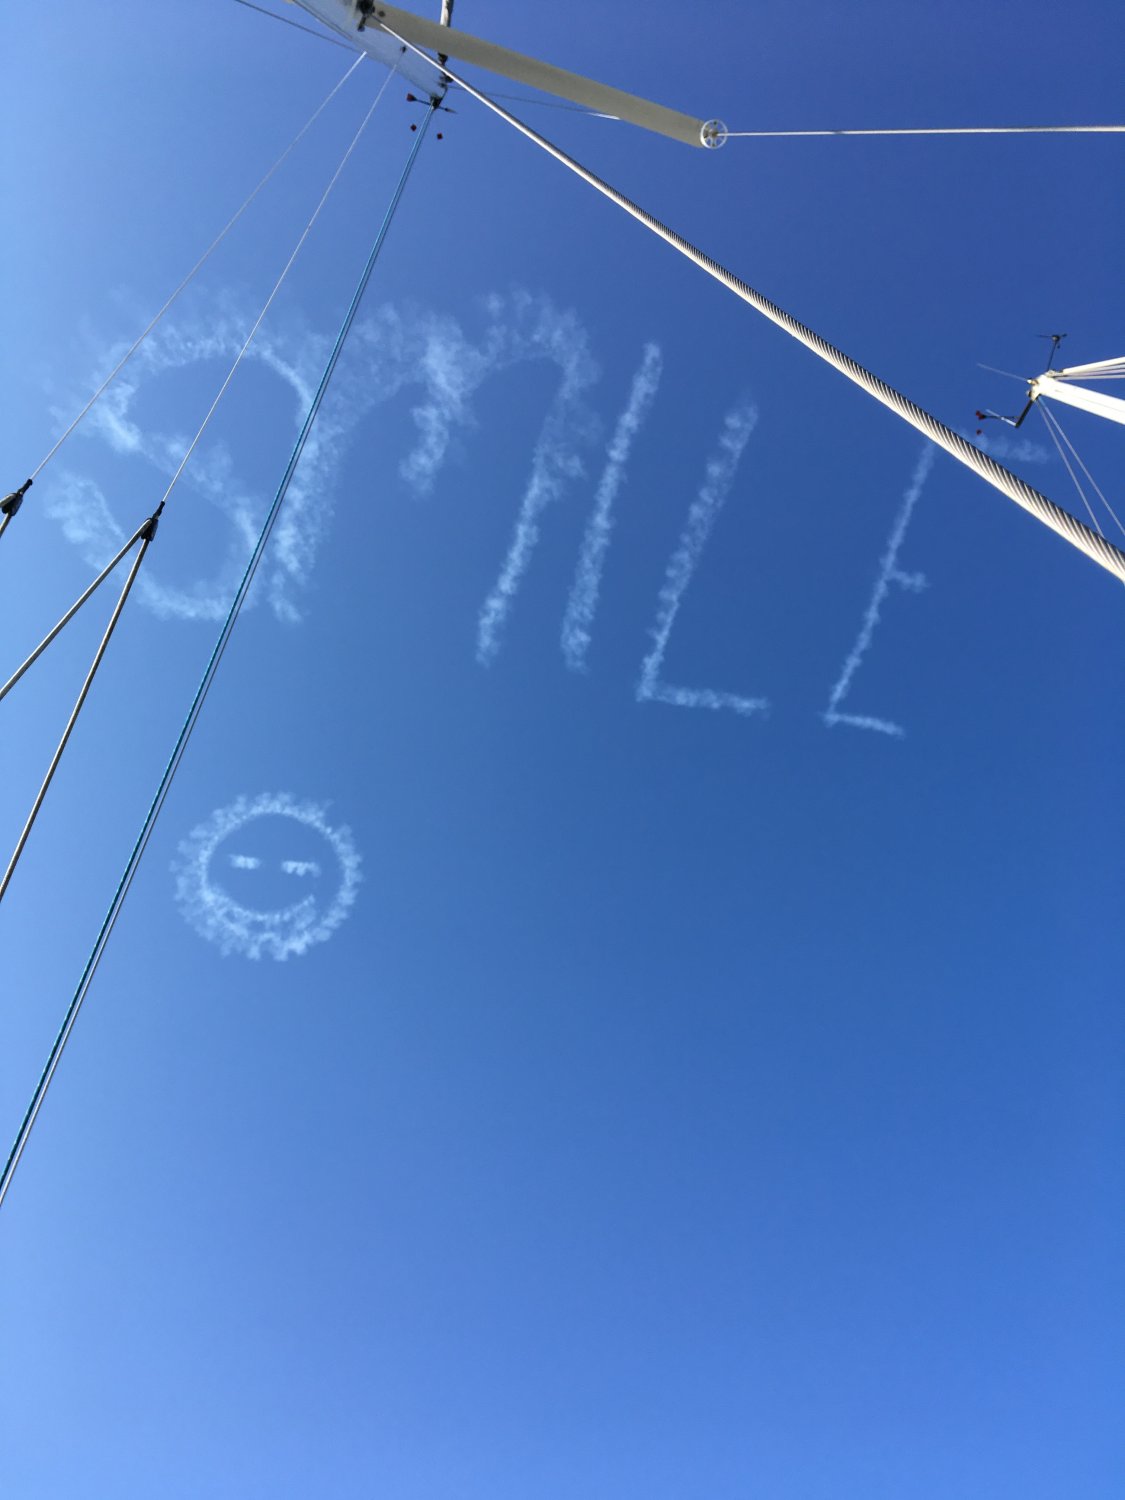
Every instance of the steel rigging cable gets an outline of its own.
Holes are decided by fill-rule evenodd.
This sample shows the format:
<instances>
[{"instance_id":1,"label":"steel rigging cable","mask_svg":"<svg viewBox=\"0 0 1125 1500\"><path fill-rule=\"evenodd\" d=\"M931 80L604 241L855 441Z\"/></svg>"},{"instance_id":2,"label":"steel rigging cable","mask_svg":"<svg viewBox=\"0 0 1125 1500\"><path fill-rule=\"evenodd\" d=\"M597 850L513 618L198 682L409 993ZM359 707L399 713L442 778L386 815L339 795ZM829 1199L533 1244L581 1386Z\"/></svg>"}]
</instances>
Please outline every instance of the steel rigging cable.
<instances>
[{"instance_id":1,"label":"steel rigging cable","mask_svg":"<svg viewBox=\"0 0 1125 1500\"><path fill-rule=\"evenodd\" d=\"M379 255L439 102L434 98L418 130L362 272L263 526L148 810L18 1132L0 1178L0 1206L3 1203L50 1084L142 858L185 751L278 516Z\"/></svg>"}]
</instances>

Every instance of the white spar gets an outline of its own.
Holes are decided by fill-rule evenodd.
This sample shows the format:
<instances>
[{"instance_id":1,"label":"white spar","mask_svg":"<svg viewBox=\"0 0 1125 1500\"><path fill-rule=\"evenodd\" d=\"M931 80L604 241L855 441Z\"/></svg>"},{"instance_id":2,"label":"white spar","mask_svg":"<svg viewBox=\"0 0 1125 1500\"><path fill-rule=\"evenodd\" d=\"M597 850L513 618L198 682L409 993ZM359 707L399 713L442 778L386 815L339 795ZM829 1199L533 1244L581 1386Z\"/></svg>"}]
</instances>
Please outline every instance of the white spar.
<instances>
[{"instance_id":1,"label":"white spar","mask_svg":"<svg viewBox=\"0 0 1125 1500\"><path fill-rule=\"evenodd\" d=\"M1104 371L1104 366L1086 366L1046 372L1033 381L1028 392L1029 402L1045 397L1125 425L1125 400L1072 382L1076 377L1095 378ZM1119 365L1118 360L1106 363Z\"/></svg>"},{"instance_id":2,"label":"white spar","mask_svg":"<svg viewBox=\"0 0 1125 1500\"><path fill-rule=\"evenodd\" d=\"M446 19L452 8L442 7L443 25L379 0L296 0L303 8L391 67L398 63L406 76L417 82L415 70L425 66L389 37L383 26L414 46L478 66L522 86L546 92L591 111L622 120L689 145L715 148L724 142L727 132L721 122L696 118L453 28ZM431 73L428 88L432 93L434 79Z\"/></svg>"}]
</instances>

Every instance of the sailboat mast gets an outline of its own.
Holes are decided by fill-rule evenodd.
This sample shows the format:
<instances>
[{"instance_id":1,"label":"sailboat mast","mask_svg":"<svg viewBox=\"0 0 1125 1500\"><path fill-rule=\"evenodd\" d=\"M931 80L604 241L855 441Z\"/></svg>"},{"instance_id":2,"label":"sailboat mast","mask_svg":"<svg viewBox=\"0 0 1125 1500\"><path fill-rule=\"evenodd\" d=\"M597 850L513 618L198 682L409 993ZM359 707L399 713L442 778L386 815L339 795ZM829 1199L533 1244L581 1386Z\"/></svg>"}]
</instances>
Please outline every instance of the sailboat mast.
<instances>
[{"instance_id":1,"label":"sailboat mast","mask_svg":"<svg viewBox=\"0 0 1125 1500\"><path fill-rule=\"evenodd\" d=\"M1043 396L1112 421L1125 425L1125 400L1081 385L1070 383L1078 371L1076 366L1074 370L1050 371L1039 376L1032 384L1029 390L1029 401L1035 401ZM1097 378L1091 375L1086 378Z\"/></svg>"},{"instance_id":2,"label":"sailboat mast","mask_svg":"<svg viewBox=\"0 0 1125 1500\"><path fill-rule=\"evenodd\" d=\"M439 24L447 28L451 27L454 4L454 0L442 0ZM448 55L439 51L438 58L443 67L448 59Z\"/></svg>"}]
</instances>

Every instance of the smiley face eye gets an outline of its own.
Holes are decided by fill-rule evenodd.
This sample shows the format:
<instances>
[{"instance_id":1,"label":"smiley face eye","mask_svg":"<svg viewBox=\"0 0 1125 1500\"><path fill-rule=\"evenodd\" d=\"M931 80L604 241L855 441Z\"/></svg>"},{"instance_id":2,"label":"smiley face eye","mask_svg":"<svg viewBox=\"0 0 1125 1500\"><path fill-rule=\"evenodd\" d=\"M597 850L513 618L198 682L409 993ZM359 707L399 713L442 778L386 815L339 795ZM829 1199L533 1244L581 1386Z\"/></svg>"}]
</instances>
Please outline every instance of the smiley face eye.
<instances>
[{"instance_id":1,"label":"smiley face eye","mask_svg":"<svg viewBox=\"0 0 1125 1500\"><path fill-rule=\"evenodd\" d=\"M258 857L238 854L233 854L228 857L232 868L244 870L253 870L260 867L261 861Z\"/></svg>"},{"instance_id":2,"label":"smiley face eye","mask_svg":"<svg viewBox=\"0 0 1125 1500\"><path fill-rule=\"evenodd\" d=\"M286 860L281 862L281 869L285 874L300 876L320 876L320 865L314 861Z\"/></svg>"}]
</instances>

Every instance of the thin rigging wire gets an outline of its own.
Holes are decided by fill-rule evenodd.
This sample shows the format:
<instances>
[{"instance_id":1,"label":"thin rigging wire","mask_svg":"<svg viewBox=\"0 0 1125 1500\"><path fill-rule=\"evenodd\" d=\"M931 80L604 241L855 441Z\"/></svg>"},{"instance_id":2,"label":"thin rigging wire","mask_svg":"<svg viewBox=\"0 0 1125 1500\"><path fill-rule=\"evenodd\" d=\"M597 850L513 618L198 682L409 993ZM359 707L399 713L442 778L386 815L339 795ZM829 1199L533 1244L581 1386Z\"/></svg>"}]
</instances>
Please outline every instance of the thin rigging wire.
<instances>
[{"instance_id":1,"label":"thin rigging wire","mask_svg":"<svg viewBox=\"0 0 1125 1500\"><path fill-rule=\"evenodd\" d=\"M981 369L1013 379L1025 385L1030 384L1028 377L1019 375L981 362L977 362L977 367Z\"/></svg>"},{"instance_id":2,"label":"thin rigging wire","mask_svg":"<svg viewBox=\"0 0 1125 1500\"><path fill-rule=\"evenodd\" d=\"M1053 427L1061 437L1120 532L1125 536L1125 527L1105 495L1096 482L1062 426L1057 414L1046 404L1041 399L1037 404L1048 424L1049 428Z\"/></svg>"},{"instance_id":3,"label":"thin rigging wire","mask_svg":"<svg viewBox=\"0 0 1125 1500\"><path fill-rule=\"evenodd\" d=\"M1107 570L1125 583L1125 553L892 387L887 384L715 261L487 96L381 22L382 28L409 50L449 76L493 112L704 271L845 376Z\"/></svg>"},{"instance_id":4,"label":"thin rigging wire","mask_svg":"<svg viewBox=\"0 0 1125 1500\"><path fill-rule=\"evenodd\" d=\"M142 539L142 544L133 562L63 732L4 873L0 880L0 902L5 896L94 681L126 604L148 549L155 535L162 506L145 523L138 534Z\"/></svg>"},{"instance_id":5,"label":"thin rigging wire","mask_svg":"<svg viewBox=\"0 0 1125 1500\"><path fill-rule=\"evenodd\" d=\"M1051 415L1041 403L1036 403L1039 407L1046 428L1052 440L1082 502L1090 517L1091 523L1100 535L1104 534L1087 497L1061 445L1052 425Z\"/></svg>"},{"instance_id":6,"label":"thin rigging wire","mask_svg":"<svg viewBox=\"0 0 1125 1500\"><path fill-rule=\"evenodd\" d=\"M149 517L127 541L32 652L0 688L0 701L10 692L63 629L115 569L122 559L143 536L146 530L152 524Z\"/></svg>"},{"instance_id":7,"label":"thin rigging wire","mask_svg":"<svg viewBox=\"0 0 1125 1500\"><path fill-rule=\"evenodd\" d=\"M164 493L161 504L167 501L186 467L268 312L281 289L299 253L360 139L394 74L389 72L346 150L244 341L237 355L213 400L198 430L189 444Z\"/></svg>"},{"instance_id":8,"label":"thin rigging wire","mask_svg":"<svg viewBox=\"0 0 1125 1500\"><path fill-rule=\"evenodd\" d=\"M283 24L287 25L325 42L352 51L356 50L346 42L326 35L325 33L255 4L250 0L236 0L237 3Z\"/></svg>"},{"instance_id":9,"label":"thin rigging wire","mask_svg":"<svg viewBox=\"0 0 1125 1500\"><path fill-rule=\"evenodd\" d=\"M82 408L32 472L29 483L35 479L89 412L101 396L163 318L258 195L276 173L367 54L361 54L330 91L178 285L95 390Z\"/></svg>"},{"instance_id":10,"label":"thin rigging wire","mask_svg":"<svg viewBox=\"0 0 1125 1500\"><path fill-rule=\"evenodd\" d=\"M867 129L769 130L743 131L722 131L719 140L741 138L780 138L846 136L922 136L1011 135L1057 133L1125 133L1125 124L1102 125L1067 125L1008 127L891 128Z\"/></svg>"},{"instance_id":11,"label":"thin rigging wire","mask_svg":"<svg viewBox=\"0 0 1125 1500\"><path fill-rule=\"evenodd\" d=\"M423 120L385 213L271 506L153 798L43 1070L0 1177L0 1206L5 1198L52 1079L132 883L215 676L282 505L413 168L434 113L432 106Z\"/></svg>"}]
</instances>

